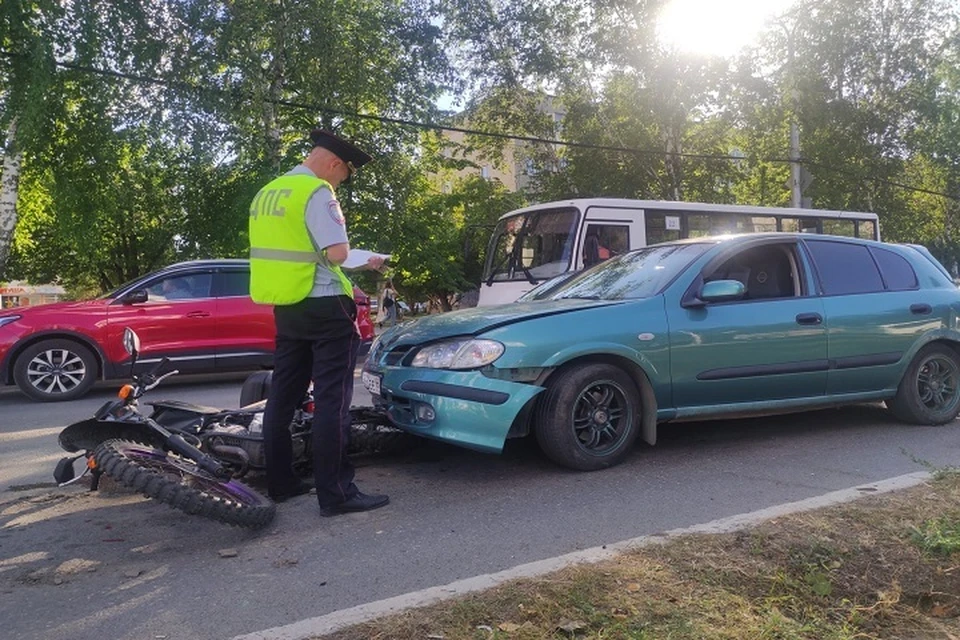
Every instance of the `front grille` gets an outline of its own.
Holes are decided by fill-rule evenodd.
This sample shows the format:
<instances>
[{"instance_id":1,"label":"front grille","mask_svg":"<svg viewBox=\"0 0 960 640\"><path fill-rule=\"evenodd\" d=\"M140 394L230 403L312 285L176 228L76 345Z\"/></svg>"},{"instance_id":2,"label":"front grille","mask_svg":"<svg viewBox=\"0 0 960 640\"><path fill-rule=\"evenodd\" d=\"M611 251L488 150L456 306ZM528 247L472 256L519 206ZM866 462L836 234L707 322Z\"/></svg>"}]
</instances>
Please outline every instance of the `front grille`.
<instances>
[{"instance_id":1,"label":"front grille","mask_svg":"<svg viewBox=\"0 0 960 640\"><path fill-rule=\"evenodd\" d=\"M388 366L394 366L399 365L405 356L411 351L411 347L407 346L395 348L388 352L384 360L384 364Z\"/></svg>"}]
</instances>

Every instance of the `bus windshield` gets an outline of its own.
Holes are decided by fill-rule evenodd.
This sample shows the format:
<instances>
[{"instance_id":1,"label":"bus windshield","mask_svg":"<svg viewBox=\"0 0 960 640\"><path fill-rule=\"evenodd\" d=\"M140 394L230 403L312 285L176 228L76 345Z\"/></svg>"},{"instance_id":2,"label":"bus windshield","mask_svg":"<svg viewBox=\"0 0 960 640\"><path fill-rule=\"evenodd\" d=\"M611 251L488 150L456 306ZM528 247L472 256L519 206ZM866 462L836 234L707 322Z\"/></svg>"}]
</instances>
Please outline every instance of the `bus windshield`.
<instances>
[{"instance_id":1,"label":"bus windshield","mask_svg":"<svg viewBox=\"0 0 960 640\"><path fill-rule=\"evenodd\" d=\"M491 239L484 274L484 280L488 285L496 281L523 280L535 284L565 272L570 268L579 217L579 211L573 207L560 209L540 210L505 218L499 221Z\"/></svg>"}]
</instances>

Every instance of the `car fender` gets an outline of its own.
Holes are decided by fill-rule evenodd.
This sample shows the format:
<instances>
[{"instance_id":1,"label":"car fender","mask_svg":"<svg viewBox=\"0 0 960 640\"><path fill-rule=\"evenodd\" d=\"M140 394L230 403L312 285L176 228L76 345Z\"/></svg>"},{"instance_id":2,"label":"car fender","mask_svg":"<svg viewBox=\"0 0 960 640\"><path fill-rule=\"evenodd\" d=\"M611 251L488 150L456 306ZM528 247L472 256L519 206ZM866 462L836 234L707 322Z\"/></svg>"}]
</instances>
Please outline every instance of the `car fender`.
<instances>
[{"instance_id":1,"label":"car fender","mask_svg":"<svg viewBox=\"0 0 960 640\"><path fill-rule=\"evenodd\" d=\"M910 350L904 353L900 363L901 375L906 369L919 351L932 342L951 342L960 351L960 329L944 328L935 330L928 332L918 339Z\"/></svg>"},{"instance_id":2,"label":"car fender","mask_svg":"<svg viewBox=\"0 0 960 640\"><path fill-rule=\"evenodd\" d=\"M621 344L606 342L590 342L570 345L544 360L543 367L555 368L577 359L590 356L603 355L610 355L619 356L631 360L642 368L652 384L659 380L661 375L655 364L643 353L629 348Z\"/></svg>"},{"instance_id":3,"label":"car fender","mask_svg":"<svg viewBox=\"0 0 960 640\"><path fill-rule=\"evenodd\" d=\"M657 412L660 405L666 404L671 395L670 376L662 377L656 365L643 353L616 343L594 342L573 345L556 353L546 361L545 368L549 368L551 372L569 363L584 359L600 359L607 360L621 358L635 365L636 369L627 371L638 384L642 402L642 439L650 445L655 445L657 438ZM542 385L547 378L539 380Z\"/></svg>"}]
</instances>

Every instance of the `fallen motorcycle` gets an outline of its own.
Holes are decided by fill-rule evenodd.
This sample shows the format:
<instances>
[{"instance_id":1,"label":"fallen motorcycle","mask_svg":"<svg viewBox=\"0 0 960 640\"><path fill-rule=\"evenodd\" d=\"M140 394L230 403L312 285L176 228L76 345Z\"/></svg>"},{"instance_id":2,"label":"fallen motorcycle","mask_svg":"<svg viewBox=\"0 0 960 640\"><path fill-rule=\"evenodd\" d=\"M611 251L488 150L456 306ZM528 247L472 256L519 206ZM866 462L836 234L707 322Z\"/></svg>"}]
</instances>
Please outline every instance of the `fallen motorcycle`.
<instances>
[{"instance_id":1,"label":"fallen motorcycle","mask_svg":"<svg viewBox=\"0 0 960 640\"><path fill-rule=\"evenodd\" d=\"M263 527L274 518L276 506L269 499L238 480L252 470L264 469L262 418L270 380L266 372L252 375L244 384L240 409L220 409L167 400L150 403L153 409L149 416L141 413L138 400L177 370L161 373L169 363L165 358L148 372L132 376L132 383L122 386L117 399L105 403L92 418L68 426L59 434L60 447L77 455L60 459L53 476L61 486L76 482L88 472L92 473L91 490L96 490L102 474L149 497L165 502L190 514L200 515L238 526ZM397 449L413 438L392 427L384 414L367 407L351 408L351 453L377 452ZM295 464L302 473L309 469L311 458L313 398L308 390L291 424ZM124 345L135 367L140 348L140 338L129 328L124 331ZM75 474L74 463L84 457L87 466L79 477Z\"/></svg>"}]
</instances>

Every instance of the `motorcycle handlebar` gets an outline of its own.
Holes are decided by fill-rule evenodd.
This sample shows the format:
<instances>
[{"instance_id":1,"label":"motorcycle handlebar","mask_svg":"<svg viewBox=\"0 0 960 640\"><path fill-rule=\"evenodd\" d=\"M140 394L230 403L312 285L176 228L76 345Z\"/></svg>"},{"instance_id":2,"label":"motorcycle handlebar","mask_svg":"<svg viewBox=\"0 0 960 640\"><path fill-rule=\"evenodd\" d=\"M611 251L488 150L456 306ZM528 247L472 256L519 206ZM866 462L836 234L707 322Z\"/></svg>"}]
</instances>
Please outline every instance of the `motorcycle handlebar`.
<instances>
[{"instance_id":1,"label":"motorcycle handlebar","mask_svg":"<svg viewBox=\"0 0 960 640\"><path fill-rule=\"evenodd\" d=\"M148 373L148 375L153 376L158 376L163 369L170 363L169 357L163 357Z\"/></svg>"},{"instance_id":2,"label":"motorcycle handlebar","mask_svg":"<svg viewBox=\"0 0 960 640\"><path fill-rule=\"evenodd\" d=\"M144 387L144 391L148 391L158 386L160 382L169 377L178 374L180 371L175 369L160 376Z\"/></svg>"}]
</instances>

